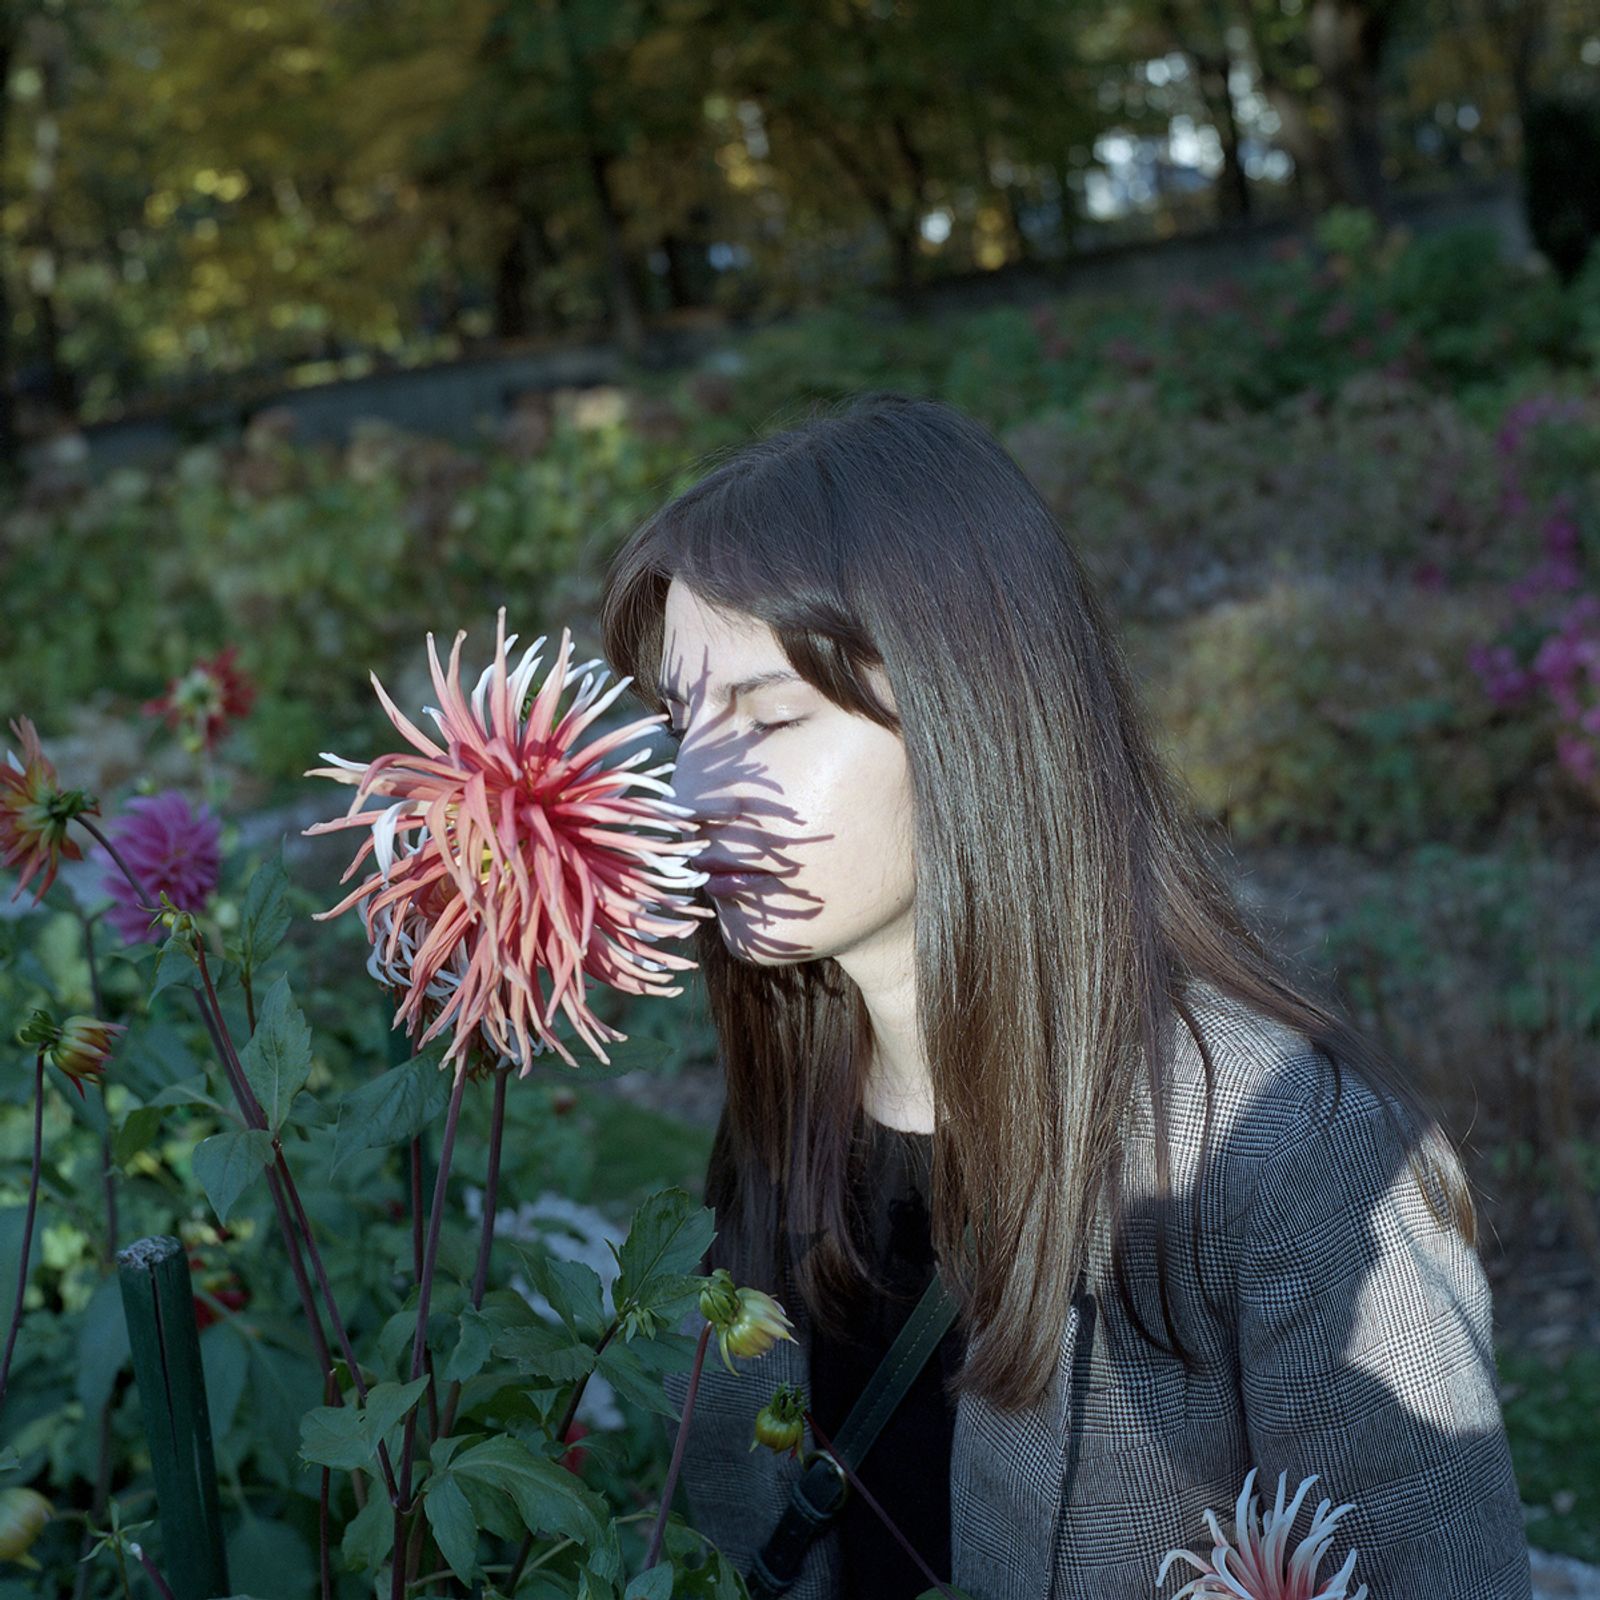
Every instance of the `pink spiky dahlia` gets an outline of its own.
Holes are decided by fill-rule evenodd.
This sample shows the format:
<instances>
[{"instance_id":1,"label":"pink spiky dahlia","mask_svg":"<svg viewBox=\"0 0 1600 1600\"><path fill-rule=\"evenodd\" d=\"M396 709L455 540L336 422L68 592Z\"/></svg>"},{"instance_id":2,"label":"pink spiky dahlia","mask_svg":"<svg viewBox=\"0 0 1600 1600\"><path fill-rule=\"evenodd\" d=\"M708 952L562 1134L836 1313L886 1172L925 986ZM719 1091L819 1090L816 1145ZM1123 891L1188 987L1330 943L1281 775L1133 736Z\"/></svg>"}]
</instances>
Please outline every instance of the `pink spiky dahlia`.
<instances>
[{"instance_id":1,"label":"pink spiky dahlia","mask_svg":"<svg viewBox=\"0 0 1600 1600\"><path fill-rule=\"evenodd\" d=\"M1332 1540L1337 1522L1352 1506L1348 1504L1330 1512L1331 1500L1320 1501L1309 1530L1285 1565L1285 1550L1299 1507L1318 1476L1307 1477L1300 1485L1291 1504L1285 1505L1286 1473L1280 1473L1274 1508L1263 1529L1259 1524L1253 1486L1257 1469L1251 1468L1236 1504L1235 1539L1231 1544L1210 1508L1204 1514L1215 1544L1208 1562L1186 1550L1168 1550L1156 1577L1158 1589L1174 1560L1186 1560L1201 1573L1177 1591L1169 1600L1309 1600L1364 1600L1368 1592L1364 1582L1352 1595L1346 1590L1358 1553L1352 1548L1340 1570L1324 1582L1315 1575Z\"/></svg>"},{"instance_id":2,"label":"pink spiky dahlia","mask_svg":"<svg viewBox=\"0 0 1600 1600\"><path fill-rule=\"evenodd\" d=\"M615 763L606 759L664 719L656 713L584 743L583 734L631 680L625 676L602 694L598 659L570 666L571 634L565 628L555 662L530 701L543 635L509 668L504 607L498 613L495 659L466 700L460 685L461 630L442 670L431 632L427 637L430 671L441 708L426 708L443 735L442 747L403 716L373 673L373 685L390 720L413 748L354 763L323 751L334 766L307 772L357 786L348 814L304 829L308 835L352 827L371 830L340 882L374 852L380 870L316 920L332 918L360 903L372 954L368 970L404 997L394 1018L421 1047L453 1023L454 1037L444 1059L467 1071L476 1049L530 1071L533 1057L551 1049L572 1067L578 1063L550 1029L558 1010L603 1062L603 1041L626 1038L595 1017L585 1000L588 977L631 994L679 995L666 973L694 967L692 959L643 948L659 939L685 937L711 908L692 904L686 892L704 881L685 858L702 847L697 840L656 840L631 829L691 830L686 809L670 803L669 764L634 773L648 749ZM582 684L564 715L556 716L561 693L582 674ZM359 810L369 792L393 798L381 812Z\"/></svg>"}]
</instances>

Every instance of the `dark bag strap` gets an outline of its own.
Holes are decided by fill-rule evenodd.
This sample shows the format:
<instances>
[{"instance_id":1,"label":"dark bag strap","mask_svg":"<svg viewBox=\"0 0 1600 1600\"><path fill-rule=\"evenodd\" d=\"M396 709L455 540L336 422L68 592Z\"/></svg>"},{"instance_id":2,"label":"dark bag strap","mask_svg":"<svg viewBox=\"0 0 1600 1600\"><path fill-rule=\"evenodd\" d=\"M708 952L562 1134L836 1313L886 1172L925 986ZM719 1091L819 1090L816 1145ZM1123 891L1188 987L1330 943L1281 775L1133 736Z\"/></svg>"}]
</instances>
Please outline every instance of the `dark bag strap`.
<instances>
[{"instance_id":1,"label":"dark bag strap","mask_svg":"<svg viewBox=\"0 0 1600 1600\"><path fill-rule=\"evenodd\" d=\"M803 1472L791 1485L790 1499L764 1548L754 1558L745 1582L754 1600L785 1593L797 1580L809 1546L838 1517L847 1497L848 1481L839 1464L839 1458L855 1470L952 1323L958 1309L936 1270L920 1301L916 1304L833 1440L834 1455L820 1449L806 1453Z\"/></svg>"}]
</instances>

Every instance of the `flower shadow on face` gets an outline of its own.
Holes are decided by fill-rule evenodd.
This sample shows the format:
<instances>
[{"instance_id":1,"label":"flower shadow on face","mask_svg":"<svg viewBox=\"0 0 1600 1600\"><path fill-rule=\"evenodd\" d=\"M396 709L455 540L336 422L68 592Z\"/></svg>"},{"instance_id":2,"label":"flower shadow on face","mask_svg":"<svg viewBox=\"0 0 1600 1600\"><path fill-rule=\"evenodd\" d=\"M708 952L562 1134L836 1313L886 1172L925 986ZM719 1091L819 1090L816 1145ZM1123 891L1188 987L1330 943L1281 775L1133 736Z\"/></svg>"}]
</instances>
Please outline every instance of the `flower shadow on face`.
<instances>
[{"instance_id":1,"label":"flower shadow on face","mask_svg":"<svg viewBox=\"0 0 1600 1600\"><path fill-rule=\"evenodd\" d=\"M815 952L800 938L780 932L784 925L811 922L825 909L823 899L801 883L805 850L838 837L829 831L806 832L806 819L784 795L781 785L761 755L761 734L739 728L732 703L710 704L711 674L708 652L702 649L698 663L690 670L682 652L664 653L659 679L683 706L696 710L696 726L682 740L671 777L676 802L691 812L696 837L717 860L765 874L748 887L711 897L702 885L694 894L716 908L724 936L742 958L782 963L811 959ZM698 855L690 860L696 870L707 870Z\"/></svg>"}]
</instances>

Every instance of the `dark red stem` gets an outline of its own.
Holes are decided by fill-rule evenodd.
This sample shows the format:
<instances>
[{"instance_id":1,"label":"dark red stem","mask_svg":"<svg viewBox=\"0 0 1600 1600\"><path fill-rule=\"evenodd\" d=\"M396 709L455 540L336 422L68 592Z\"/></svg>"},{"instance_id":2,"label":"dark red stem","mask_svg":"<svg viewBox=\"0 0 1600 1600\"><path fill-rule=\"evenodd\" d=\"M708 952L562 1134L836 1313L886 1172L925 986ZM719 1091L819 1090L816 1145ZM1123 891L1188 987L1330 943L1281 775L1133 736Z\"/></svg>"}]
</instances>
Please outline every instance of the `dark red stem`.
<instances>
[{"instance_id":1,"label":"dark red stem","mask_svg":"<svg viewBox=\"0 0 1600 1600\"><path fill-rule=\"evenodd\" d=\"M661 1502L642 1570L649 1571L657 1562L685 1448L698 1386L712 1328L708 1319L700 1333L682 1413L662 1494Z\"/></svg>"},{"instance_id":2,"label":"dark red stem","mask_svg":"<svg viewBox=\"0 0 1600 1600\"><path fill-rule=\"evenodd\" d=\"M429 1312L453 1150L467 1073L463 1065L456 1075L447 1113L427 1232L409 1379L413 1382L422 1375ZM391 1581L392 1600L404 1600L408 1562L405 1540L401 1537L403 1520L412 1513L410 1486L415 1447L418 1410L414 1405L405 1418L396 1509L396 1538Z\"/></svg>"},{"instance_id":3,"label":"dark red stem","mask_svg":"<svg viewBox=\"0 0 1600 1600\"><path fill-rule=\"evenodd\" d=\"M42 1160L42 1124L45 1050L41 1047L36 1058L33 1154L18 1273L18 1280L10 1327L3 1356L0 1360L0 1409L3 1407L15 1345L19 1332L28 1277L28 1271Z\"/></svg>"}]
</instances>

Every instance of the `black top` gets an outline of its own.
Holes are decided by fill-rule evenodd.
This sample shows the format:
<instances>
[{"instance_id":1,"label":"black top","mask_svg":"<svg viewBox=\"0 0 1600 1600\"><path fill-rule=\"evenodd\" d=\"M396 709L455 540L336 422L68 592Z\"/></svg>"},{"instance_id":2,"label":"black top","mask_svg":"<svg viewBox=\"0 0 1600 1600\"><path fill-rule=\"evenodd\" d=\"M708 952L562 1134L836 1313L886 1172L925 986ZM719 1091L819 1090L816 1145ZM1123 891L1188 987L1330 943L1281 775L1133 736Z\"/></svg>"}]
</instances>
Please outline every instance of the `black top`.
<instances>
[{"instance_id":1,"label":"black top","mask_svg":"<svg viewBox=\"0 0 1600 1600\"><path fill-rule=\"evenodd\" d=\"M866 1157L854 1186L861 1222L857 1238L877 1274L894 1289L897 1297L872 1296L854 1321L855 1341L839 1342L812 1328L809 1392L814 1414L831 1441L932 1277L934 1264L927 1211L933 1135L897 1130L865 1117ZM941 1580L948 1580L951 1565L949 1470L956 1407L943 1396L943 1380L958 1368L965 1350L958 1322L953 1323L864 1458L858 1476ZM843 1561L841 1600L913 1600L932 1587L876 1514L852 1488L837 1522Z\"/></svg>"}]
</instances>

